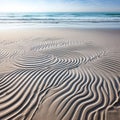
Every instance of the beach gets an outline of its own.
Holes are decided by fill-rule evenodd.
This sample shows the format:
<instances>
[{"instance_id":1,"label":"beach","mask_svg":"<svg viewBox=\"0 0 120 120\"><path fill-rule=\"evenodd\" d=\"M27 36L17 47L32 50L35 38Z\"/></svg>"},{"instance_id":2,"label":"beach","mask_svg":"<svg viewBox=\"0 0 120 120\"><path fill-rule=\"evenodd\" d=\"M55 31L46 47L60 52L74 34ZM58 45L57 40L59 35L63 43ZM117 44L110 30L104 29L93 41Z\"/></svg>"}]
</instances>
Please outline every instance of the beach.
<instances>
[{"instance_id":1,"label":"beach","mask_svg":"<svg viewBox=\"0 0 120 120\"><path fill-rule=\"evenodd\" d=\"M13 29L8 29L0 30L0 120L119 120L120 118L120 46L120 29L101 29L93 29L63 28L18 28Z\"/></svg>"}]
</instances>

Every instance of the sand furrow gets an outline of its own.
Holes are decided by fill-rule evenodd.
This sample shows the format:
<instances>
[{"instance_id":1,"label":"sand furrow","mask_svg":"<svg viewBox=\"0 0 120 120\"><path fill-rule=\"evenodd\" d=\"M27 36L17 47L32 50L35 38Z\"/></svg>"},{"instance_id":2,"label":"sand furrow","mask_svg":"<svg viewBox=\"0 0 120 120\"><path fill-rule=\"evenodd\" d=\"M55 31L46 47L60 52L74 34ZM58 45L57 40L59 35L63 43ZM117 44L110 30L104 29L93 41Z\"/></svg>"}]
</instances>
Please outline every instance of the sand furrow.
<instances>
[{"instance_id":1,"label":"sand furrow","mask_svg":"<svg viewBox=\"0 0 120 120\"><path fill-rule=\"evenodd\" d=\"M6 90L2 89L4 94L4 91L7 91L7 93L3 96L2 96L0 104L1 104L0 109L1 112L0 117L2 119L11 119L17 115L18 115L22 112L28 114L28 112L25 112L24 111L25 108L25 111L29 111L26 109L30 109L33 108L33 104L37 103L36 101L38 101L38 96L39 98L41 92L51 88L53 86L59 85L56 83L60 83L59 84L63 81L60 82L60 79L67 73L63 71L65 70L59 71L54 70L34 71L28 70L24 71L26 70L19 72L18 74L20 74L18 78L17 74L18 73L11 73L8 78L8 76L6 75L9 80L9 77L10 77L10 81L12 81L12 83L14 83L14 80L18 79L18 83L13 84L14 85L12 86L11 84L5 87L5 89ZM37 96L35 98L37 100L34 100L34 92L35 93L37 93ZM13 75L16 74L17 78L11 76L15 76ZM31 99L33 101L35 101L31 103ZM55 81L58 80L57 82ZM61 77L59 77L60 75ZM40 90L40 94L39 92ZM61 75L62 73L62 76ZM4 78L5 80L5 77ZM51 84L48 84L49 83ZM7 87L9 88L6 88ZM27 107L28 106L30 107Z\"/></svg>"},{"instance_id":2,"label":"sand furrow","mask_svg":"<svg viewBox=\"0 0 120 120\"><path fill-rule=\"evenodd\" d=\"M18 42L12 43L10 41L6 41L4 46L1 45L0 54L0 70L3 71L0 75L0 120L107 120L107 113L111 108L115 108L119 107L120 91L120 55L119 48L115 48L105 47L101 43L100 46L97 42L81 40L70 40L51 38L41 39L40 37L36 38L33 37L32 39L22 40ZM7 62L6 67L8 67L8 72L6 69L2 69L5 67L5 62ZM11 48L14 46L13 50Z\"/></svg>"}]
</instances>

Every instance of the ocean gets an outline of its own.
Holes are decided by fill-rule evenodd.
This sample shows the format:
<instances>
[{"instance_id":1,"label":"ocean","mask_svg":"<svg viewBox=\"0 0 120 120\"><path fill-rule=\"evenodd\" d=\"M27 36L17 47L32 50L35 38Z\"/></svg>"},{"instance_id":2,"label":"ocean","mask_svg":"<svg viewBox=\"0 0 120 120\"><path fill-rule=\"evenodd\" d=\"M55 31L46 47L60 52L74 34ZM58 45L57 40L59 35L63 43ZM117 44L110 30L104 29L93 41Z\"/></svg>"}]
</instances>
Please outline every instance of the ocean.
<instances>
[{"instance_id":1,"label":"ocean","mask_svg":"<svg viewBox=\"0 0 120 120\"><path fill-rule=\"evenodd\" d=\"M35 12L33 13L0 13L0 28L20 28L27 27L25 28L34 27L61 27L82 28L120 28L120 13L116 12L80 12L51 12L41 13Z\"/></svg>"}]
</instances>

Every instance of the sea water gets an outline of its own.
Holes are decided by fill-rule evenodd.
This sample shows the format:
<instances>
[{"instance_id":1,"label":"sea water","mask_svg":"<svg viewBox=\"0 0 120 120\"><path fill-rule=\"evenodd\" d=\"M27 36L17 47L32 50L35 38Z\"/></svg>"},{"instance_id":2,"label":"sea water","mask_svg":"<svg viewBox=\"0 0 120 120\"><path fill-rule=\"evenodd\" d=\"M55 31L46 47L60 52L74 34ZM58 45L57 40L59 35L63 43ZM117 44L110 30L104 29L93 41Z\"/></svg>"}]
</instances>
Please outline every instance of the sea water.
<instances>
[{"instance_id":1,"label":"sea water","mask_svg":"<svg viewBox=\"0 0 120 120\"><path fill-rule=\"evenodd\" d=\"M82 28L120 28L120 13L118 12L45 12L43 13L39 12L35 12L33 13L0 13L0 28L25 28L23 27L29 28L38 27L36 28L43 27L61 27Z\"/></svg>"}]
</instances>

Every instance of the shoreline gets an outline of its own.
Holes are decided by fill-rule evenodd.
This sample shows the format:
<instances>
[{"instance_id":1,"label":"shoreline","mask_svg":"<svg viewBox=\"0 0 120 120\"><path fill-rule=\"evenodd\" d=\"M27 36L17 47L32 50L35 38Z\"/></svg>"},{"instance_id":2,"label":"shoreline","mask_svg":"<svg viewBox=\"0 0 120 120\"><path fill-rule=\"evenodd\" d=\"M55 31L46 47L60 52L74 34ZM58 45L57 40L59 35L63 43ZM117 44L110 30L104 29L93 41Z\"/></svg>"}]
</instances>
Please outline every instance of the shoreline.
<instances>
[{"instance_id":1,"label":"shoreline","mask_svg":"<svg viewBox=\"0 0 120 120\"><path fill-rule=\"evenodd\" d=\"M48 26L44 27L40 26L42 27L35 27L34 25L30 27L26 26L25 28L25 26L19 27L4 27L4 26L0 28L0 31L5 30L22 30L27 29L25 30L30 29L65 29L70 30L68 29L81 30L120 30L120 27L98 27L100 26L96 27L55 27L57 26L53 27L52 26L46 27Z\"/></svg>"},{"instance_id":2,"label":"shoreline","mask_svg":"<svg viewBox=\"0 0 120 120\"><path fill-rule=\"evenodd\" d=\"M90 27L86 28L88 27L85 28L81 27L83 28L77 27L34 27L30 26L32 27L17 27L11 28L13 27L9 28L0 28L0 31L11 30L37 30L46 29L50 29L63 30L97 30L98 31L103 30L110 31L114 30L117 31L118 30L119 32L120 28L113 27L109 28L105 27L103 28L97 27L95 28L93 27L94 28Z\"/></svg>"}]
</instances>

